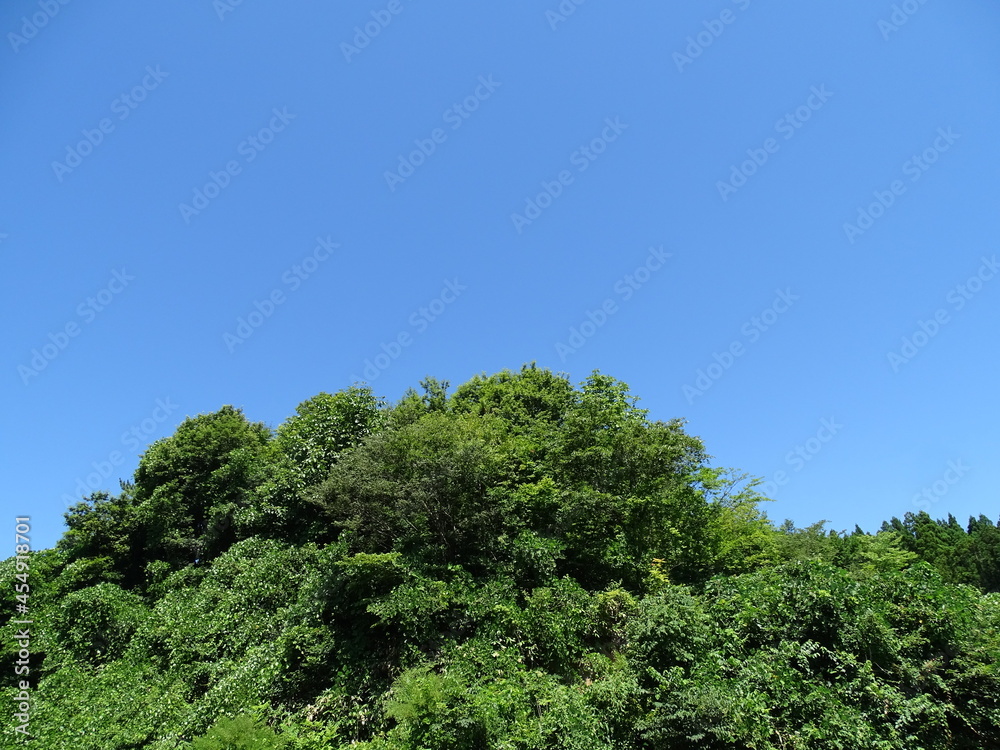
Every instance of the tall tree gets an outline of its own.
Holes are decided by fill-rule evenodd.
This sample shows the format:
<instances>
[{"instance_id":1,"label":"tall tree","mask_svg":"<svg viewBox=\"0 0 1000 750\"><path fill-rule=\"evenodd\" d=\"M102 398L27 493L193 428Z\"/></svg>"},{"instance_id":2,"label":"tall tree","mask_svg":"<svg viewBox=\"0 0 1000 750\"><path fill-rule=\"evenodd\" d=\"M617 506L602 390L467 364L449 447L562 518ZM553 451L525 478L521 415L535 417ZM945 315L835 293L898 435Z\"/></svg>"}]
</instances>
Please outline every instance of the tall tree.
<instances>
[{"instance_id":1,"label":"tall tree","mask_svg":"<svg viewBox=\"0 0 1000 750\"><path fill-rule=\"evenodd\" d=\"M229 510L240 502L245 490L245 473L227 470L235 452L245 449L262 452L271 437L270 431L263 423L250 423L240 410L226 406L216 412L186 419L172 436L154 443L142 457L135 475L135 493L138 520L144 530L143 556L147 561L163 560L176 567L204 562L220 552L233 540Z\"/></svg>"}]
</instances>

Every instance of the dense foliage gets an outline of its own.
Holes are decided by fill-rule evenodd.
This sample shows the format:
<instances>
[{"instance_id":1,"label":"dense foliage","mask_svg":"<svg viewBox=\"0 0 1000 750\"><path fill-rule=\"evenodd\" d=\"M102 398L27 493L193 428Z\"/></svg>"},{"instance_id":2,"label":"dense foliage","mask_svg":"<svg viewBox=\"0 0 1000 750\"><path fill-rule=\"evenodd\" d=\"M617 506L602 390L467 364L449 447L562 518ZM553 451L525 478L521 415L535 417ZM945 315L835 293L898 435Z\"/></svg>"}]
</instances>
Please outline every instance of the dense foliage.
<instances>
[{"instance_id":1,"label":"dense foliage","mask_svg":"<svg viewBox=\"0 0 1000 750\"><path fill-rule=\"evenodd\" d=\"M472 379L448 395L448 384L430 378L390 407L362 386L311 398L274 431L230 407L190 419L145 451L134 477L117 495L96 492L67 512L68 530L55 549L32 553L32 746L48 750L397 749L559 748L641 750L657 748L913 750L1000 749L1000 529L988 518L936 521L924 513L891 520L876 534L773 525L760 509L754 481L711 465L701 441L685 432L681 421L650 421L622 382L596 372L576 389L564 377L533 366ZM14 674L16 625L4 620L1 658L5 674ZM14 586L4 584L2 618L14 611ZM5 582L14 581L14 558L1 562ZM26 744L6 726L3 747Z\"/></svg>"}]
</instances>

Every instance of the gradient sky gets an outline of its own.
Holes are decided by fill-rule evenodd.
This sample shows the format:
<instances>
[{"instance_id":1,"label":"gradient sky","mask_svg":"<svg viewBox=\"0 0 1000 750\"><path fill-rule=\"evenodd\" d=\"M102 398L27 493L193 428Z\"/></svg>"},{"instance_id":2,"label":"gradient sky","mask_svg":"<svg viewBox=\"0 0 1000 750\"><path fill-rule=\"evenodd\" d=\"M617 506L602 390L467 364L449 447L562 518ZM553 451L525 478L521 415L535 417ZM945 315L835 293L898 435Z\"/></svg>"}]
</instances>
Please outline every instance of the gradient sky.
<instances>
[{"instance_id":1,"label":"gradient sky","mask_svg":"<svg viewBox=\"0 0 1000 750\"><path fill-rule=\"evenodd\" d=\"M54 545L79 486L116 491L148 443L170 434L184 418L232 404L276 428L304 399L364 379L392 402L427 374L458 383L533 360L582 382L595 368L626 381L654 419L685 418L717 463L765 478L771 519L875 530L882 520L924 508L936 517L999 514L997 358L1000 234L1000 5L991 0L769 4L755 0L678 4L654 2L295 2L100 3L12 0L1 8L0 255L3 265L3 455L6 467L0 526L30 514L35 548Z\"/></svg>"}]
</instances>

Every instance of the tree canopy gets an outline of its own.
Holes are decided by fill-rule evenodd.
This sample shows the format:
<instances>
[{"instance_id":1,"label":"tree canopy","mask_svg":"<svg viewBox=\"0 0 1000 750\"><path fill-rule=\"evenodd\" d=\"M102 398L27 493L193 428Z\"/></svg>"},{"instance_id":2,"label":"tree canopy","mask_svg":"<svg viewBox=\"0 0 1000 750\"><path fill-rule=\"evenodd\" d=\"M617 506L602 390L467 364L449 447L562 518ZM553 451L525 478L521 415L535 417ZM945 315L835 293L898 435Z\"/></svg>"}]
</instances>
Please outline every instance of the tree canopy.
<instances>
[{"instance_id":1,"label":"tree canopy","mask_svg":"<svg viewBox=\"0 0 1000 750\"><path fill-rule=\"evenodd\" d=\"M230 406L188 419L144 453L132 481L82 499L66 513L67 531L55 548L30 554L33 627L31 741L48 750L268 748L386 750L516 748L771 750L1000 748L1000 529L988 518L934 520L924 512L888 520L876 534L773 523L762 509L757 480L716 465L681 420L652 421L623 382L596 371L577 387L562 375L529 364L519 370L476 376L449 393L449 383L429 377L390 405L362 384L310 398L274 430ZM13 675L17 652L13 586L6 586L0 618L3 668ZM15 559L0 564L13 582ZM3 747L20 742L8 726Z\"/></svg>"}]
</instances>

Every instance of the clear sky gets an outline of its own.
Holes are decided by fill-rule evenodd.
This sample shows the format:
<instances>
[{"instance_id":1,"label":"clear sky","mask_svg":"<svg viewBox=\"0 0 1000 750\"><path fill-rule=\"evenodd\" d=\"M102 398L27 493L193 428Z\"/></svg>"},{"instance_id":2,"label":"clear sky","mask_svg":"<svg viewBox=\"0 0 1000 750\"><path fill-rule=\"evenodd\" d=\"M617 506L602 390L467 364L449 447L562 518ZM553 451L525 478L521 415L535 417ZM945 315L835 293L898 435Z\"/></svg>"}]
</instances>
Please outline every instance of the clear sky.
<instances>
[{"instance_id":1,"label":"clear sky","mask_svg":"<svg viewBox=\"0 0 1000 750\"><path fill-rule=\"evenodd\" d=\"M924 508L936 517L998 514L1000 424L997 393L1000 226L1000 6L992 0L765 4L757 0L679 3L578 0L496 3L385 1L267 3L261 0L155 3L12 0L0 7L0 226L4 488L0 516L12 535L15 515L32 516L34 547L51 546L62 532L64 510L81 488L116 491L148 443L170 434L184 418L232 404L276 428L304 399L364 379L393 402L427 374L452 382L534 361L582 382L595 368L626 381L654 419L686 418L716 462L765 478L771 519L875 530L883 519Z\"/></svg>"}]
</instances>

